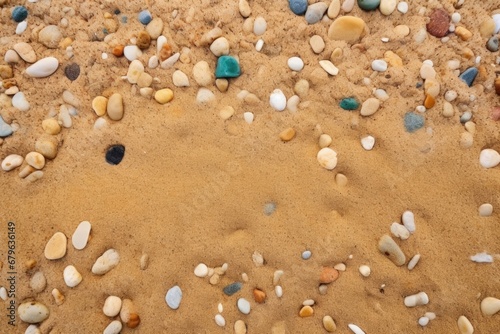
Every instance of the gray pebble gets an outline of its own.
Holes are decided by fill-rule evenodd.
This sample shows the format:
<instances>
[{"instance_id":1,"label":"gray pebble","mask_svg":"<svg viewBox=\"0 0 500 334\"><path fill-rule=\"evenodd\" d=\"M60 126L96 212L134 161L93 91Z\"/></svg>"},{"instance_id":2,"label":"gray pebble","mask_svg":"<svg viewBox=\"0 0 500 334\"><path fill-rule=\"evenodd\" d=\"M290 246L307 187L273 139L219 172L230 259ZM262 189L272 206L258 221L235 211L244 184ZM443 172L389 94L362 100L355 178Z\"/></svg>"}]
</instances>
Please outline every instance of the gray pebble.
<instances>
[{"instance_id":1,"label":"gray pebble","mask_svg":"<svg viewBox=\"0 0 500 334\"><path fill-rule=\"evenodd\" d=\"M303 252L302 253L302 259L307 260L310 258L311 258L312 254L311 251L307 250Z\"/></svg>"},{"instance_id":2,"label":"gray pebble","mask_svg":"<svg viewBox=\"0 0 500 334\"><path fill-rule=\"evenodd\" d=\"M234 283L230 284L223 288L223 292L227 295L230 296L241 290L242 284L243 283L237 282Z\"/></svg>"},{"instance_id":3,"label":"gray pebble","mask_svg":"<svg viewBox=\"0 0 500 334\"><path fill-rule=\"evenodd\" d=\"M464 112L461 116L460 119L461 124L462 123L465 123L471 120L472 118L472 113L469 111Z\"/></svg>"},{"instance_id":4,"label":"gray pebble","mask_svg":"<svg viewBox=\"0 0 500 334\"><path fill-rule=\"evenodd\" d=\"M499 40L497 36L494 36L490 38L487 43L486 46L487 49L492 52L495 52L499 50Z\"/></svg>"},{"instance_id":5,"label":"gray pebble","mask_svg":"<svg viewBox=\"0 0 500 334\"><path fill-rule=\"evenodd\" d=\"M314 24L320 21L328 8L327 4L323 2L319 2L308 6L307 10L305 14L305 18L308 24Z\"/></svg>"},{"instance_id":6,"label":"gray pebble","mask_svg":"<svg viewBox=\"0 0 500 334\"><path fill-rule=\"evenodd\" d=\"M5 137L10 136L13 132L12 127L4 121L2 117L0 115L0 137Z\"/></svg>"},{"instance_id":7,"label":"gray pebble","mask_svg":"<svg viewBox=\"0 0 500 334\"><path fill-rule=\"evenodd\" d=\"M179 308L182 298L182 291L178 285L174 286L170 289L168 291L165 298L167 304L171 309L175 310Z\"/></svg>"},{"instance_id":8,"label":"gray pebble","mask_svg":"<svg viewBox=\"0 0 500 334\"><path fill-rule=\"evenodd\" d=\"M271 202L264 204L264 214L268 216L270 216L276 209L276 204L272 202Z\"/></svg>"}]
</instances>

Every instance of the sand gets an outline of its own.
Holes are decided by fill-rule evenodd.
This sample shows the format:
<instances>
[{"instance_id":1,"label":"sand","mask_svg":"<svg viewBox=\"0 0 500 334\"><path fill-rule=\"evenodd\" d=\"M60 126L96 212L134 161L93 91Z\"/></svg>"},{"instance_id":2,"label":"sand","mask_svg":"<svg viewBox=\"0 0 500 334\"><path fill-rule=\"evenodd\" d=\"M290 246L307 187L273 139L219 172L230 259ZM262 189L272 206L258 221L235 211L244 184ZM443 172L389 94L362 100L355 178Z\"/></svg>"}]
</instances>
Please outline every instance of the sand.
<instances>
[{"instance_id":1,"label":"sand","mask_svg":"<svg viewBox=\"0 0 500 334\"><path fill-rule=\"evenodd\" d=\"M421 333L417 320L428 311L438 315L424 330L428 333L458 333L457 318L465 314L478 333L496 333L500 315L483 316L478 304L487 296L500 298L500 273L497 263L477 264L468 258L483 251L500 254L498 217L500 176L498 167L486 170L478 164L481 148L500 149L498 125L488 114L500 101L491 86L499 67L494 63L500 54L487 51L477 25L500 7L493 1L466 1L460 9L462 24L474 34L470 41L462 41L452 34L447 44L429 35L423 44L414 44L413 35L424 26L431 9L442 7L453 13L453 1L411 1L409 14L394 13L387 18L378 12L362 12L356 5L351 15L363 18L370 29L358 48L327 39L328 21L308 26L303 17L293 15L284 1L250 1L253 17L261 15L268 21L261 54L253 48L259 37L245 31L236 1L127 1L118 17L127 16L112 40L125 43L142 29L136 14L146 8L165 22L164 34L177 52L190 47L190 63L178 62L173 69L145 69L161 82L152 84L154 89L171 88L176 96L166 106L140 96L122 76L126 74L129 61L111 55L112 47L100 38L105 12L114 13L115 2L40 1L25 4L30 12L28 28L20 37L14 34L16 24L9 16L17 0L1 6L0 52L3 56L17 41L31 42L39 58L52 55L60 59L60 69L48 78L34 79L23 76L24 61L14 66L15 79L31 104L29 113L2 107L0 113L9 122L19 123L19 130L0 145L1 159L12 153L25 155L34 149L34 142L43 132L41 124L52 108L58 111L63 90L69 90L82 102L72 127L61 132L58 156L45 165L43 178L32 184L18 177L16 171L0 173L1 201L0 260L4 263L0 277L7 277L7 221L16 222L16 304L32 298L49 306L51 316L39 326L42 333L101 333L111 320L101 310L108 294L133 300L142 321L136 329L124 328L123 333L232 333L235 320L244 319L250 333L323 333L322 316L332 315L341 334L349 332L347 325L353 322L367 333ZM243 75L231 81L225 94L210 85L217 102L203 106L196 103L198 86L191 76L194 63L205 59L214 71L216 58L207 47L194 46L217 22L230 42L231 55L238 55ZM417 230L407 241L396 240L408 259L418 252L423 257L414 270L396 266L377 250L377 241L406 210L414 211ZM426 126L412 134L404 131L403 115L423 103L423 90L416 87L420 67L424 59L433 60L442 88L435 107L425 112ZM91 240L81 252L69 245L65 258L51 262L43 256L45 244L56 231L70 237L83 219L92 222ZM125 117L101 130L92 129L96 118L90 103L95 96L119 92L124 97ZM67 60L65 49L46 49L31 32L41 25L58 24L63 16L69 19L69 27L60 30L73 39L74 58ZM338 108L339 99L353 95L361 102L372 96L372 88L384 88L390 97L374 116L366 117ZM303 77L312 86L296 112L271 110L268 96L276 87L292 97L294 83ZM449 59L460 59L462 71L473 65L477 55L487 71L469 89L445 66ZM319 134L327 133L334 139L330 147L338 153L338 165L332 172L322 168L316 158ZM122 259L117 267L103 276L91 275L93 261L109 248L117 249ZM404 68L389 68L390 78L372 72L369 64L389 50L396 52L403 60ZM318 293L320 268L343 262L348 268L323 296ZM229 270L216 286L192 273L200 261L214 268L228 262ZM463 149L458 141L465 130L458 111L472 110L476 130L472 147ZM337 77L326 76L316 61L329 58L335 47L342 47L343 57L334 64L341 70ZM124 161L115 166L105 163L105 150L114 143L126 146ZM453 118L442 117L443 95L447 89L455 89L460 97L452 103L457 109ZM62 270L71 263L83 274L83 282L75 288L65 286ZM178 311L169 309L165 302L165 292L178 284L185 293ZM428 293L430 304L410 309L404 306L403 297L421 291ZM47 277L47 287L38 295L29 288L29 279L38 270ZM190 76L191 87L178 89L171 84L173 70L180 69ZM242 272L250 277L238 294L226 297L221 288L241 279ZM398 24L408 24L410 36L380 42ZM308 38L316 33L325 38L326 48L319 56L312 52ZM9 326L3 313L0 322L3 333L23 333L27 325L17 318L15 327ZM80 64L81 76L73 83L64 76L63 67L73 62ZM287 58L298 55L304 60L305 69L295 74L286 67ZM314 316L302 319L298 314L304 299L315 299ZM283 298L276 298L272 279L275 270L282 270ZM261 102L249 105L235 97L243 88L258 96ZM249 315L240 314L235 303L240 296L250 300L253 309ZM359 139L369 134L377 138L373 151L364 151ZM265 304L254 303L251 291L257 286L268 294ZM226 105L234 106L236 114L226 122L219 117L219 110ZM219 302L224 305L225 328L218 327L214 320ZM491 217L479 217L478 206L491 202L495 211ZM284 144L278 134L290 126L296 130L297 136ZM56 287L67 297L58 307L50 293ZM255 250L265 257L265 265L257 268L251 260ZM360 265L370 265L372 274L366 279L357 272ZM343 187L334 182L337 172L346 175L349 183ZM142 271L139 264L142 253L150 256L149 268ZM253 111L256 120L250 125L243 122L244 111ZM269 216L264 214L265 203L276 203L276 211ZM154 43L140 59L145 63L155 52ZM63 6L75 8L76 15L63 15ZM312 259L302 260L300 254L311 249ZM469 48L475 56L467 60L463 48ZM27 260L36 260L35 268L26 268ZM362 84L365 77L373 78L369 86ZM417 12L422 5L426 8L424 16ZM110 55L105 61L100 57L103 51Z\"/></svg>"}]
</instances>

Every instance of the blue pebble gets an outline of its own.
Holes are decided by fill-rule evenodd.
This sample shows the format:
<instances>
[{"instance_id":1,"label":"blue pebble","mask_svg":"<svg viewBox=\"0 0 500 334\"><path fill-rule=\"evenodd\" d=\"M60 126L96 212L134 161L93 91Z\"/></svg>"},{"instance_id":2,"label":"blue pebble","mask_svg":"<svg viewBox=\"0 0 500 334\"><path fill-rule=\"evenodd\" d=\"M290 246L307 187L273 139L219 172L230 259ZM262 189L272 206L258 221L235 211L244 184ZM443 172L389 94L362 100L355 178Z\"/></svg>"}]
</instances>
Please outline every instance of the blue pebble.
<instances>
[{"instance_id":1,"label":"blue pebble","mask_svg":"<svg viewBox=\"0 0 500 334\"><path fill-rule=\"evenodd\" d=\"M242 286L242 283L238 282L237 282L230 284L223 288L223 291L226 295L231 296L241 290Z\"/></svg>"},{"instance_id":2,"label":"blue pebble","mask_svg":"<svg viewBox=\"0 0 500 334\"><path fill-rule=\"evenodd\" d=\"M152 19L152 16L149 10L144 10L140 12L138 16L139 21L144 25L146 25L150 23Z\"/></svg>"},{"instance_id":3,"label":"blue pebble","mask_svg":"<svg viewBox=\"0 0 500 334\"><path fill-rule=\"evenodd\" d=\"M460 74L459 78L466 83L469 87L472 86L473 83L478 73L478 69L474 67L471 67L467 69L461 74Z\"/></svg>"},{"instance_id":4,"label":"blue pebble","mask_svg":"<svg viewBox=\"0 0 500 334\"><path fill-rule=\"evenodd\" d=\"M271 202L264 204L264 214L268 216L270 216L276 209L276 204L272 202Z\"/></svg>"},{"instance_id":5,"label":"blue pebble","mask_svg":"<svg viewBox=\"0 0 500 334\"><path fill-rule=\"evenodd\" d=\"M407 112L404 117L404 124L407 131L411 133L423 127L424 125L425 120L423 116L412 112Z\"/></svg>"},{"instance_id":6,"label":"blue pebble","mask_svg":"<svg viewBox=\"0 0 500 334\"><path fill-rule=\"evenodd\" d=\"M297 15L302 15L306 12L308 5L308 1L306 0L290 0L289 3L290 8L293 13Z\"/></svg>"},{"instance_id":7,"label":"blue pebble","mask_svg":"<svg viewBox=\"0 0 500 334\"><path fill-rule=\"evenodd\" d=\"M16 6L12 12L12 19L16 22L21 22L25 20L27 18L28 14L28 10L23 6Z\"/></svg>"},{"instance_id":8,"label":"blue pebble","mask_svg":"<svg viewBox=\"0 0 500 334\"><path fill-rule=\"evenodd\" d=\"M312 254L311 251L307 250L303 252L302 253L302 258L303 260L307 260L311 258Z\"/></svg>"},{"instance_id":9,"label":"blue pebble","mask_svg":"<svg viewBox=\"0 0 500 334\"><path fill-rule=\"evenodd\" d=\"M0 116L0 137L5 137L10 136L13 132L12 127L3 120L2 116Z\"/></svg>"}]
</instances>

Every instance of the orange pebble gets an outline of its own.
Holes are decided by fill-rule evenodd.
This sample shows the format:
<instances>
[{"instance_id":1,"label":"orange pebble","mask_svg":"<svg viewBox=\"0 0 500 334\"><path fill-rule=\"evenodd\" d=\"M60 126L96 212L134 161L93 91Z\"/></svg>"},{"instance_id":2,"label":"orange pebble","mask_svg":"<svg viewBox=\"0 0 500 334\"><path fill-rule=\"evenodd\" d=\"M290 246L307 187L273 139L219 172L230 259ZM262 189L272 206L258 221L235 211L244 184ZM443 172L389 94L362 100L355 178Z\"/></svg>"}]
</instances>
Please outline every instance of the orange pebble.
<instances>
[{"instance_id":1,"label":"orange pebble","mask_svg":"<svg viewBox=\"0 0 500 334\"><path fill-rule=\"evenodd\" d=\"M118 45L116 45L113 49L112 53L117 57L119 57L123 56L123 54L124 46L120 44Z\"/></svg>"},{"instance_id":2,"label":"orange pebble","mask_svg":"<svg viewBox=\"0 0 500 334\"><path fill-rule=\"evenodd\" d=\"M162 46L162 48L159 53L159 57L161 61L163 61L169 58L172 54L172 49L170 45L166 43Z\"/></svg>"},{"instance_id":3,"label":"orange pebble","mask_svg":"<svg viewBox=\"0 0 500 334\"><path fill-rule=\"evenodd\" d=\"M309 317L313 315L314 311L312 307L310 306L303 306L300 311L299 314L300 317Z\"/></svg>"},{"instance_id":4,"label":"orange pebble","mask_svg":"<svg viewBox=\"0 0 500 334\"><path fill-rule=\"evenodd\" d=\"M136 328L140 323L140 317L136 313L132 313L131 312L130 317L126 324L128 328Z\"/></svg>"},{"instance_id":5,"label":"orange pebble","mask_svg":"<svg viewBox=\"0 0 500 334\"><path fill-rule=\"evenodd\" d=\"M494 82L495 90L497 95L500 95L500 77L497 77Z\"/></svg>"},{"instance_id":6,"label":"orange pebble","mask_svg":"<svg viewBox=\"0 0 500 334\"><path fill-rule=\"evenodd\" d=\"M425 108L428 109L432 108L435 104L435 99L431 95L427 95L425 99L424 104Z\"/></svg>"},{"instance_id":7,"label":"orange pebble","mask_svg":"<svg viewBox=\"0 0 500 334\"><path fill-rule=\"evenodd\" d=\"M339 272L335 269L331 267L322 267L322 270L320 276L320 283L326 284L331 283L337 280L339 276Z\"/></svg>"},{"instance_id":8,"label":"orange pebble","mask_svg":"<svg viewBox=\"0 0 500 334\"><path fill-rule=\"evenodd\" d=\"M253 293L254 299L257 303L261 303L260 304L265 302L266 296L265 292L257 288L253 290Z\"/></svg>"}]
</instances>

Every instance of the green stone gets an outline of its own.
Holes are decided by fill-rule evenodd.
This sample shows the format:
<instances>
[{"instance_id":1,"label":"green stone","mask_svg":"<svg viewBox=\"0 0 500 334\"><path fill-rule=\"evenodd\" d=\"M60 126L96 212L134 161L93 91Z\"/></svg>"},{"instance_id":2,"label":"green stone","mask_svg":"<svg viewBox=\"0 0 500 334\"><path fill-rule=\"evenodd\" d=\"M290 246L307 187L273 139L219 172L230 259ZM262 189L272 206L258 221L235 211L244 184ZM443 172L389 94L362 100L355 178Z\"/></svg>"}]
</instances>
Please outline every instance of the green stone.
<instances>
[{"instance_id":1,"label":"green stone","mask_svg":"<svg viewBox=\"0 0 500 334\"><path fill-rule=\"evenodd\" d=\"M240 73L240 68L239 64L235 58L231 56L222 56L218 58L217 66L215 74L216 78L232 78L239 77L241 72Z\"/></svg>"},{"instance_id":2,"label":"green stone","mask_svg":"<svg viewBox=\"0 0 500 334\"><path fill-rule=\"evenodd\" d=\"M377 9L379 6L381 1L379 0L357 0L358 6L362 9L366 11L369 11Z\"/></svg>"},{"instance_id":3,"label":"green stone","mask_svg":"<svg viewBox=\"0 0 500 334\"><path fill-rule=\"evenodd\" d=\"M347 110L356 110L359 106L360 104L355 98L351 97L349 98L345 98L341 100L340 104L339 104L342 109Z\"/></svg>"}]
</instances>

